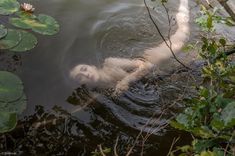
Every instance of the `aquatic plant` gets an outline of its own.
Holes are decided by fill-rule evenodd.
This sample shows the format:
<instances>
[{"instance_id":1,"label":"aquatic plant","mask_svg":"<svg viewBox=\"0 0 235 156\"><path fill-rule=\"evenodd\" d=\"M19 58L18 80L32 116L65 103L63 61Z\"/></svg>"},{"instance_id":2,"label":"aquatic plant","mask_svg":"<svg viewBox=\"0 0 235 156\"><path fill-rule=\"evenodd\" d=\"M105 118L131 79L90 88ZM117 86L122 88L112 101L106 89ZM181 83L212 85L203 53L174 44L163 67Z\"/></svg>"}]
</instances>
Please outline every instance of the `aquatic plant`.
<instances>
[{"instance_id":1,"label":"aquatic plant","mask_svg":"<svg viewBox=\"0 0 235 156\"><path fill-rule=\"evenodd\" d=\"M19 77L9 72L4 71L0 71L0 119L0 133L3 133L11 130L16 126L17 120L17 115L18 115L23 112L23 111L26 107L26 97L23 90L23 84Z\"/></svg>"},{"instance_id":2,"label":"aquatic plant","mask_svg":"<svg viewBox=\"0 0 235 156\"><path fill-rule=\"evenodd\" d=\"M33 49L37 44L37 39L31 31L41 34L46 35L52 35L56 34L59 30L59 25L57 21L52 17L44 14L34 15L33 13L35 9L31 4L24 3L20 5L20 3L16 0L0 0L0 19L7 15L9 22L4 24L3 26L3 22L0 26L0 50L7 50L13 52L24 52ZM26 97L23 91L23 84L19 77L12 73L5 71L0 71L0 133L8 132L13 129L16 125L17 121L17 117L26 107ZM10 26L8 25L10 24L19 29L9 28L4 25Z\"/></svg>"}]
</instances>

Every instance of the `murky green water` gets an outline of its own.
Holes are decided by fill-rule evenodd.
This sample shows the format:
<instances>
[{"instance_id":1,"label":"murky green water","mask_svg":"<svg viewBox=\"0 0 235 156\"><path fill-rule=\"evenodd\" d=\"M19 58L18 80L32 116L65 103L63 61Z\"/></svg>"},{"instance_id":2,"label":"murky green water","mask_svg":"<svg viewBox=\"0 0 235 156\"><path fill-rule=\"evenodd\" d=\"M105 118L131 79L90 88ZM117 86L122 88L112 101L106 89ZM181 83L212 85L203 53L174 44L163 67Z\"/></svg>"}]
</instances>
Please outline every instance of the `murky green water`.
<instances>
[{"instance_id":1,"label":"murky green water","mask_svg":"<svg viewBox=\"0 0 235 156\"><path fill-rule=\"evenodd\" d=\"M167 109L184 91L186 85L185 77L189 77L188 82L193 82L186 72L179 76L175 75L167 77L163 77L154 72L144 78L131 87L131 89L118 98L111 97L108 90L99 90L93 91L82 88L77 88L69 77L68 73L74 65L82 63L100 66L106 57L115 56L130 58L142 54L143 50L154 46L161 42L160 38L148 17L145 10L142 0L37 0L31 2L35 5L37 12L42 12L50 15L56 18L59 22L61 26L60 33L52 37L39 36L39 45L29 53L22 56L22 65L17 72L22 79L25 85L25 89L28 99L28 105L27 110L23 114L16 130L8 135L1 137L8 143L2 147L2 150L16 152L23 155L91 155L90 152L95 150L98 144L102 144L105 147L113 147L115 143L116 138L119 137L118 150L122 156L133 143L139 132L146 123L150 122L144 129L143 135L153 132L154 134L149 138L144 147L146 152L145 155L166 155L174 137L182 136L183 140L178 143L187 142L187 135L174 130L169 127L159 128L167 124L167 120L176 114L181 107L181 103L175 102L173 107ZM168 31L166 21L166 17L160 8L157 7L155 17L164 34ZM139 155L141 148L141 138L137 144L133 155ZM178 2L174 0L169 6L173 12L177 10ZM173 31L178 27L175 24ZM189 5L194 7L194 3ZM156 120L150 120L151 117Z\"/></svg>"}]
</instances>

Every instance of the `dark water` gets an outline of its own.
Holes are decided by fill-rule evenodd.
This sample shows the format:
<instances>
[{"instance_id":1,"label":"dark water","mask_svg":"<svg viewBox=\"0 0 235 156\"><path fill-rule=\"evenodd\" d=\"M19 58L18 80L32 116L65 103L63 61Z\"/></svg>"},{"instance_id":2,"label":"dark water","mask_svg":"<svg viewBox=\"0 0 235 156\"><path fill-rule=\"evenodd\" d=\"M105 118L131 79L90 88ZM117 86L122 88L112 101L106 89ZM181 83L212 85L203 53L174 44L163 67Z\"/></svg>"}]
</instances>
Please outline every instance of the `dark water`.
<instances>
[{"instance_id":1,"label":"dark water","mask_svg":"<svg viewBox=\"0 0 235 156\"><path fill-rule=\"evenodd\" d=\"M167 68L171 67L167 62L162 70L167 69L162 77L158 72L154 71L132 86L129 90L119 97L113 97L110 90L88 90L85 88L77 88L67 74L74 65L82 63L100 66L105 58L111 56L125 57L128 58L140 55L144 49L152 47L161 42L160 38L148 17L145 9L141 0L41 0L31 1L36 8L36 13L42 12L50 15L54 17L60 22L61 29L58 35L46 37L38 35L39 41L39 45L29 53L23 54L20 68L17 72L22 79L25 85L25 89L28 99L28 104L27 108L21 117L16 130L2 137L2 140L8 143L1 147L5 151L17 152L23 155L91 155L91 151L95 150L98 144L111 148L114 146L116 138L119 137L118 150L120 155L124 155L134 142L141 129L144 136L149 133L153 133L146 142L144 146L145 155L166 155L174 137L180 136L184 139L178 143L186 143L188 138L187 134L183 134L167 126L168 120L172 118L181 108L181 103L176 100L180 100L182 94L190 96L191 92L184 93L187 86L187 82L190 84L194 81L186 71L179 74L174 74ZM156 18L163 33L168 31L166 19L162 9L157 7L157 11ZM139 138L133 155L139 155L143 138ZM169 5L173 14L177 10L178 2L174 0ZM175 24L173 31L178 27Z\"/></svg>"}]
</instances>

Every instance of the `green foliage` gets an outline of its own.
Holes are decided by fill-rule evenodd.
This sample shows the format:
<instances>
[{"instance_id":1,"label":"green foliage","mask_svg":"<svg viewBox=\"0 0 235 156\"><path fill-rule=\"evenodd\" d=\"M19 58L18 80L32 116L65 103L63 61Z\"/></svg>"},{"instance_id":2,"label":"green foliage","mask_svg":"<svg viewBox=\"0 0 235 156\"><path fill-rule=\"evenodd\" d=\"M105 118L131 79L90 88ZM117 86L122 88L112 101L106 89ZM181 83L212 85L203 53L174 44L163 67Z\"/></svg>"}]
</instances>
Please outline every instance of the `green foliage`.
<instances>
[{"instance_id":1,"label":"green foliage","mask_svg":"<svg viewBox=\"0 0 235 156\"><path fill-rule=\"evenodd\" d=\"M14 129L17 123L17 114L15 113L0 111L0 133L2 133L10 131Z\"/></svg>"},{"instance_id":2,"label":"green foliage","mask_svg":"<svg viewBox=\"0 0 235 156\"><path fill-rule=\"evenodd\" d=\"M20 4L15 0L1 0L0 3L0 15L9 15L14 13L19 10Z\"/></svg>"},{"instance_id":3,"label":"green foliage","mask_svg":"<svg viewBox=\"0 0 235 156\"><path fill-rule=\"evenodd\" d=\"M36 46L37 42L37 40L35 36L31 33L28 31L30 30L43 35L53 35L59 32L59 25L57 21L52 17L47 15L41 14L37 15L39 16L33 14L33 11L30 11L22 9L17 1L18 0L2 0L0 3L0 15L10 15L9 18L9 23L18 28L27 30L27 32L25 31L20 30L16 29L8 29L4 26L0 24L0 49L7 49L11 51L23 52L26 51L30 50Z\"/></svg>"},{"instance_id":4,"label":"green foliage","mask_svg":"<svg viewBox=\"0 0 235 156\"><path fill-rule=\"evenodd\" d=\"M183 155L209 156L232 155L235 144L235 133L234 129L235 125L235 101L234 97L235 91L235 63L225 55L225 48L227 45L226 39L222 38L218 39L207 33L206 37L202 37L201 42L201 46L199 54L208 64L202 68L202 75L204 79L203 84L198 89L198 94L196 97L189 99L185 99L186 107L184 111L177 116L175 120L171 121L171 126L172 126L180 130L186 131L194 135L194 139L191 145L187 145L182 147L178 147L175 151L171 151L173 156L175 152L179 152ZM221 21L223 18L216 15L215 10L212 12L208 11L203 8L205 15L197 19L196 22L200 24L203 28L209 32L213 32L214 28L214 23ZM226 146L226 153L224 150Z\"/></svg>"},{"instance_id":5,"label":"green foliage","mask_svg":"<svg viewBox=\"0 0 235 156\"><path fill-rule=\"evenodd\" d=\"M45 35L52 35L56 34L59 30L59 26L56 20L53 18L49 16L43 14L39 14L36 18L30 17L32 16L27 17L25 16L18 18L11 18L10 21L11 24L19 28L26 29L30 29L34 31L35 32Z\"/></svg>"},{"instance_id":6,"label":"green foliage","mask_svg":"<svg viewBox=\"0 0 235 156\"><path fill-rule=\"evenodd\" d=\"M20 5L17 0L0 0L0 15L10 15L9 18L10 23L14 26L20 28L20 29L12 29L7 28L3 25L0 25L0 49L4 49L9 50L15 52L22 52L30 50L34 48L37 44L37 39L29 30L45 35L52 35L56 34L59 30L59 26L56 20L48 15L40 14L37 16L33 14L33 7L29 10L22 8L20 10ZM17 121L17 115L23 112L26 107L26 97L23 91L23 84L21 80L15 75L9 72L4 71L0 71L0 133L8 132L15 128ZM26 29L28 30L22 30L21 29Z\"/></svg>"},{"instance_id":7,"label":"green foliage","mask_svg":"<svg viewBox=\"0 0 235 156\"><path fill-rule=\"evenodd\" d=\"M7 29L4 27L6 26L0 25L0 39L6 36L7 34Z\"/></svg>"},{"instance_id":8,"label":"green foliage","mask_svg":"<svg viewBox=\"0 0 235 156\"><path fill-rule=\"evenodd\" d=\"M23 111L26 107L26 98L23 91L23 84L19 77L9 72L4 71L0 71L0 117L1 115L0 122L0 133L6 132L11 130L16 126L17 120L17 115L23 112Z\"/></svg>"},{"instance_id":9,"label":"green foliage","mask_svg":"<svg viewBox=\"0 0 235 156\"><path fill-rule=\"evenodd\" d=\"M26 51L32 49L36 46L37 42L37 38L33 35L30 33L26 31L20 31L22 39L20 44L19 44L13 48L12 47L11 51L18 52Z\"/></svg>"},{"instance_id":10,"label":"green foliage","mask_svg":"<svg viewBox=\"0 0 235 156\"><path fill-rule=\"evenodd\" d=\"M218 8L214 8L214 10L212 12L207 10L204 6L201 6L201 10L200 15L198 18L196 18L195 22L199 25L201 26L204 31L214 31L214 29L213 25L216 23L221 23L226 24L232 26L230 25L235 25L234 21L232 21L231 17L229 17L225 18L220 16L216 14L218 12Z\"/></svg>"}]
</instances>

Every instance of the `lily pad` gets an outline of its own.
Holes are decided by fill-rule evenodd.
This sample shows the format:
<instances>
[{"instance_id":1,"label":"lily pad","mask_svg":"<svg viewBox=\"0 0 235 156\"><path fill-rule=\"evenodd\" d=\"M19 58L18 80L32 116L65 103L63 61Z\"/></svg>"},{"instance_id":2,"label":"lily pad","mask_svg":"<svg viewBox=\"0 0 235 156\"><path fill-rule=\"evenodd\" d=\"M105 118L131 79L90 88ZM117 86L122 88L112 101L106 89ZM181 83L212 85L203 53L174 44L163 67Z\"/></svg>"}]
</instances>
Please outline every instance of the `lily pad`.
<instances>
[{"instance_id":1,"label":"lily pad","mask_svg":"<svg viewBox=\"0 0 235 156\"><path fill-rule=\"evenodd\" d=\"M6 36L7 34L7 29L4 27L6 26L0 25L0 39Z\"/></svg>"},{"instance_id":2,"label":"lily pad","mask_svg":"<svg viewBox=\"0 0 235 156\"><path fill-rule=\"evenodd\" d=\"M23 111L26 107L26 97L24 93L23 92L23 87L22 82L19 78L19 77L9 72L4 71L0 71L0 133L2 133L10 131L15 128L17 121L17 115L23 112Z\"/></svg>"},{"instance_id":3,"label":"lily pad","mask_svg":"<svg viewBox=\"0 0 235 156\"><path fill-rule=\"evenodd\" d=\"M39 14L37 18L32 17L28 17L28 18L25 16L21 18L11 18L10 21L11 24L19 28L26 29L31 29L35 32L40 33L38 34L49 35L53 35L57 33L58 33L59 29L59 25L57 21L52 17L47 15L41 14Z\"/></svg>"},{"instance_id":4,"label":"lily pad","mask_svg":"<svg viewBox=\"0 0 235 156\"><path fill-rule=\"evenodd\" d=\"M20 4L15 0L1 0L0 3L0 14L3 15L9 15L14 13L19 10L20 6Z\"/></svg>"},{"instance_id":5,"label":"lily pad","mask_svg":"<svg viewBox=\"0 0 235 156\"><path fill-rule=\"evenodd\" d=\"M59 29L59 25L57 21L52 17L47 15L41 14L39 14L37 18L41 24L42 25L32 25L32 30L38 33L45 35L53 35L57 33L58 33Z\"/></svg>"},{"instance_id":6,"label":"lily pad","mask_svg":"<svg viewBox=\"0 0 235 156\"><path fill-rule=\"evenodd\" d=\"M37 38L32 34L28 32L24 31L19 31L21 32L21 36L22 40L21 41L17 46L12 49L9 50L17 52L22 52L30 50L34 48L37 44Z\"/></svg>"},{"instance_id":7,"label":"lily pad","mask_svg":"<svg viewBox=\"0 0 235 156\"><path fill-rule=\"evenodd\" d=\"M19 31L11 29L9 29L7 34L4 38L0 40L0 49L9 49L14 47L20 43L21 39L21 33Z\"/></svg>"},{"instance_id":8,"label":"lily pad","mask_svg":"<svg viewBox=\"0 0 235 156\"><path fill-rule=\"evenodd\" d=\"M25 94L23 94L20 98L15 100L16 101L6 102L0 102L0 110L4 112L14 113L19 114L23 112L25 110L27 101Z\"/></svg>"},{"instance_id":9,"label":"lily pad","mask_svg":"<svg viewBox=\"0 0 235 156\"><path fill-rule=\"evenodd\" d=\"M23 93L23 86L22 82L19 77L9 72L5 71L0 71L0 101L5 103L14 102L18 100L22 97Z\"/></svg>"},{"instance_id":10,"label":"lily pad","mask_svg":"<svg viewBox=\"0 0 235 156\"><path fill-rule=\"evenodd\" d=\"M25 18L11 18L10 17L9 22L16 27L24 29L31 29L32 22L33 23L37 21L27 18L29 19Z\"/></svg>"},{"instance_id":11,"label":"lily pad","mask_svg":"<svg viewBox=\"0 0 235 156\"><path fill-rule=\"evenodd\" d=\"M17 117L16 113L12 113L0 111L0 133L4 133L10 131L14 129L17 123Z\"/></svg>"}]
</instances>

